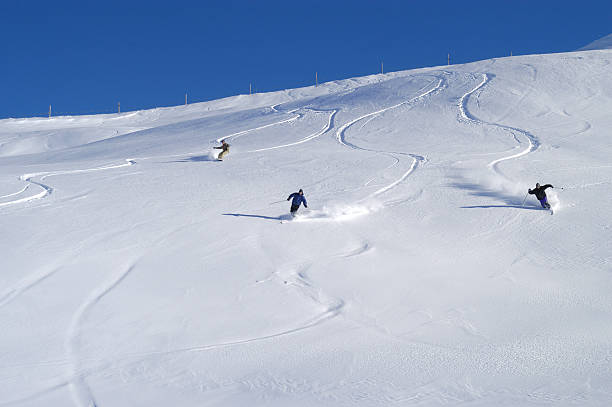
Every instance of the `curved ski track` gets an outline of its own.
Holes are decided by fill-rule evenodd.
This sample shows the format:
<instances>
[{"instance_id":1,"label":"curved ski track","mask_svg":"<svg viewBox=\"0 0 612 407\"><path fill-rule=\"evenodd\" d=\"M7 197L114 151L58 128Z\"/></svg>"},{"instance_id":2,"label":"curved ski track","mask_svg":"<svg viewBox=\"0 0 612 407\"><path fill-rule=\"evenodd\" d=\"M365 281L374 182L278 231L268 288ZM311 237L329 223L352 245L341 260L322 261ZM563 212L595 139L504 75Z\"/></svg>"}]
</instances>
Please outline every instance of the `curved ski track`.
<instances>
[{"instance_id":1,"label":"curved ski track","mask_svg":"<svg viewBox=\"0 0 612 407\"><path fill-rule=\"evenodd\" d=\"M71 324L68 331L66 343L66 349L70 359L71 366L70 379L69 383L76 404L81 407L95 407L96 403L92 393L86 382L84 373L78 371L78 366L79 360L77 354L77 348L80 331L81 322L92 307L97 303L114 288L120 284L136 266L132 265L123 269L115 276L104 285L90 294L73 316Z\"/></svg>"},{"instance_id":2,"label":"curved ski track","mask_svg":"<svg viewBox=\"0 0 612 407\"><path fill-rule=\"evenodd\" d=\"M432 88L408 100L386 108L381 109L377 111L366 114L350 121L341 126L336 133L336 138L339 143L349 148L385 154L392 157L397 161L390 166L396 166L400 160L393 154L410 156L413 161L410 167L400 178L388 185L376 191L368 196L364 200L384 193L393 188L402 182L418 167L418 163L426 161L425 157L416 154L401 152L378 150L370 149L358 146L346 140L345 133L348 128L363 119L370 118L370 120L376 116L385 112L399 107L405 105L409 105L415 102L440 91L446 87L446 80L442 77L436 76L438 83Z\"/></svg>"},{"instance_id":3,"label":"curved ski track","mask_svg":"<svg viewBox=\"0 0 612 407\"><path fill-rule=\"evenodd\" d=\"M29 188L29 185L26 185L24 188L17 192L1 196L0 195L0 199L6 198L14 196L19 195L24 192Z\"/></svg>"},{"instance_id":4,"label":"curved ski track","mask_svg":"<svg viewBox=\"0 0 612 407\"><path fill-rule=\"evenodd\" d=\"M338 111L338 109L328 110L323 110L307 109L316 112L329 112L328 122L322 129L296 142L281 145L265 148L248 151L249 153L265 151L282 148L289 147L297 145L304 143L321 136L329 131L333 126L334 118Z\"/></svg>"},{"instance_id":5,"label":"curved ski track","mask_svg":"<svg viewBox=\"0 0 612 407\"><path fill-rule=\"evenodd\" d=\"M460 119L479 126L485 125L499 128L510 132L517 142L521 145L521 140L517 137L517 133L523 136L527 139L529 145L521 152L504 157L491 161L487 166L491 168L500 176L507 178L498 168L498 164L505 161L521 157L538 149L540 145L538 138L526 130L493 122L489 122L478 118L469 112L467 105L470 97L476 92L482 90L486 84L488 84L493 76L492 74L483 73L481 82L475 87L463 95L460 100L458 105L460 113Z\"/></svg>"},{"instance_id":6,"label":"curved ski track","mask_svg":"<svg viewBox=\"0 0 612 407\"><path fill-rule=\"evenodd\" d=\"M27 276L22 280L18 282L15 286L9 288L0 295L0 308L10 303L24 292L35 286L39 283L45 280L50 277L62 268L60 267L53 267L48 270L31 275Z\"/></svg>"},{"instance_id":7,"label":"curved ski track","mask_svg":"<svg viewBox=\"0 0 612 407\"><path fill-rule=\"evenodd\" d=\"M303 116L301 113L297 113L297 115L293 117L287 119L257 127L248 129L238 132L216 139L216 142L220 142L223 140L236 139L248 133L255 131L282 124L290 122L297 120ZM293 113L297 111L297 109L286 112L289 114ZM274 107L274 111L278 111L275 109ZM278 105L273 105L276 106Z\"/></svg>"},{"instance_id":8,"label":"curved ski track","mask_svg":"<svg viewBox=\"0 0 612 407\"><path fill-rule=\"evenodd\" d=\"M123 164L86 169L45 172L25 174L18 178L32 185L36 185L42 189L38 194L2 203L0 203L0 207L22 203L31 201L43 198L49 195L53 192L53 188L41 182L35 181L33 177L40 177L40 181L42 181L46 178L59 175L69 175L89 172L106 170L119 168L133 165L137 162L131 159L126 159L127 163ZM29 185L18 193L12 194L13 196L21 193L28 189Z\"/></svg>"},{"instance_id":9,"label":"curved ski track","mask_svg":"<svg viewBox=\"0 0 612 407\"><path fill-rule=\"evenodd\" d=\"M93 307L97 304L110 292L124 281L136 266L136 262L123 269L105 283L93 290L77 310L73 316L67 335L65 345L68 356L68 360L53 361L58 364L68 364L70 371L63 378L59 379L49 386L25 397L0 403L0 405L11 405L37 399L49 393L65 387L69 388L78 407L98 407L92 391L86 381L87 376L109 365L115 365L128 366L136 360L153 357L204 351L252 343L286 336L315 327L339 315L345 304L344 300L327 296L319 290L313 287L306 275L306 271L309 266L304 266L288 272L283 277L276 272L266 279L257 282L259 283L268 281L275 277L283 284L297 287L301 294L327 309L292 328L262 336L233 341L223 342L161 351L133 353L118 355L111 360L92 358L79 358L77 351L82 322ZM369 244L365 245L359 252L351 251L345 255L349 256L355 256L370 249ZM95 364L87 368L79 368L80 361Z\"/></svg>"}]
</instances>

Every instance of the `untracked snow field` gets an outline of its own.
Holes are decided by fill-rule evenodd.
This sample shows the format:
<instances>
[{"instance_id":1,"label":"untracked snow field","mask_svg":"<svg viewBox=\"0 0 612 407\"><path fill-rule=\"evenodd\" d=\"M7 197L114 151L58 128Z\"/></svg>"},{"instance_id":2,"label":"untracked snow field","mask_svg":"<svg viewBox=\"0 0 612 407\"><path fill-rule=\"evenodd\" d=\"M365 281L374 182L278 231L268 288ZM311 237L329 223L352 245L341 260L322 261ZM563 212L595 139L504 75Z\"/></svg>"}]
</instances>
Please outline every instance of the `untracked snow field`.
<instances>
[{"instance_id":1,"label":"untracked snow field","mask_svg":"<svg viewBox=\"0 0 612 407\"><path fill-rule=\"evenodd\" d=\"M184 106L108 115L0 120L0 406L439 406L612 406L612 49L559 54L514 57L343 80L314 87L236 97ZM541 209L534 195L524 196L537 182L555 185L547 191L555 215ZM290 221L288 194L303 188L309 205ZM230 142L230 153L223 162L216 161L213 148L222 138Z\"/></svg>"}]
</instances>

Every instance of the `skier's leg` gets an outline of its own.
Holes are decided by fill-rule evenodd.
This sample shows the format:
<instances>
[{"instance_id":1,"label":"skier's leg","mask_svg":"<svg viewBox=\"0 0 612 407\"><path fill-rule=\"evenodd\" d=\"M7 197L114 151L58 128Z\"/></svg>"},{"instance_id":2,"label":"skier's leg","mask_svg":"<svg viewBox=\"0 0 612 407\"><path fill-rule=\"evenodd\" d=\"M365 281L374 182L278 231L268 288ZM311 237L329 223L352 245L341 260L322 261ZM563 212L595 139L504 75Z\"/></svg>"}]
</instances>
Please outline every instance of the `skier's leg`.
<instances>
[{"instance_id":1,"label":"skier's leg","mask_svg":"<svg viewBox=\"0 0 612 407\"><path fill-rule=\"evenodd\" d=\"M548 204L547 199L545 196L544 198L540 200L540 205L541 203L542 208L546 209L550 209L550 205Z\"/></svg>"},{"instance_id":2,"label":"skier's leg","mask_svg":"<svg viewBox=\"0 0 612 407\"><path fill-rule=\"evenodd\" d=\"M291 205L290 212L291 215L294 216L295 216L297 211L299 207L299 204L298 206L294 205Z\"/></svg>"},{"instance_id":3,"label":"skier's leg","mask_svg":"<svg viewBox=\"0 0 612 407\"><path fill-rule=\"evenodd\" d=\"M221 160L227 155L227 151L223 151L218 155L218 159Z\"/></svg>"}]
</instances>

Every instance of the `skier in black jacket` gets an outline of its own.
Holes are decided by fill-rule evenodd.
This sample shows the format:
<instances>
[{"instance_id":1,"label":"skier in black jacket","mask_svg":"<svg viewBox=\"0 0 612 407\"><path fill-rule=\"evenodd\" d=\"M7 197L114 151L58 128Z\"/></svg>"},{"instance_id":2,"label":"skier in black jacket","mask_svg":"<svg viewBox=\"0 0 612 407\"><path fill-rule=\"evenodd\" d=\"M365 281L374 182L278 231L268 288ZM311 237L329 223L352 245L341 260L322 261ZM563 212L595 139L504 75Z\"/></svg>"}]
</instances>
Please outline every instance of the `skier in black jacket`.
<instances>
[{"instance_id":1,"label":"skier in black jacket","mask_svg":"<svg viewBox=\"0 0 612 407\"><path fill-rule=\"evenodd\" d=\"M542 186L541 187L539 183L536 183L536 187L532 190L533 189L528 189L528 193L530 194L534 194L539 201L542 207L546 209L550 209L551 207L547 200L547 197L545 191L548 188L555 188L550 184L546 184Z\"/></svg>"}]
</instances>

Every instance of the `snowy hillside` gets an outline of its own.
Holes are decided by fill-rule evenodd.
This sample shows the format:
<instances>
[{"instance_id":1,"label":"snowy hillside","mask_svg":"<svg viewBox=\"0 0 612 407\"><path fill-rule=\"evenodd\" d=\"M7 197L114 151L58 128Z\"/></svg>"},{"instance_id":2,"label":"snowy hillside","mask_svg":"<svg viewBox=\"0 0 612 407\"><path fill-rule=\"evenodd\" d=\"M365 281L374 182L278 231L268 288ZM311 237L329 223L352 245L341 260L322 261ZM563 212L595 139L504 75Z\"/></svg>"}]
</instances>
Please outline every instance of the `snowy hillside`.
<instances>
[{"instance_id":1,"label":"snowy hillside","mask_svg":"<svg viewBox=\"0 0 612 407\"><path fill-rule=\"evenodd\" d=\"M612 34L611 34L592 42L585 46L580 49L581 50L595 50L612 49Z\"/></svg>"},{"instance_id":2,"label":"snowy hillside","mask_svg":"<svg viewBox=\"0 0 612 407\"><path fill-rule=\"evenodd\" d=\"M612 397L612 113L612 50L515 57L351 79L308 88L237 97L186 106L110 115L0 120L0 328L0 406L265 406L608 405ZM526 191L538 182L555 186L546 191L555 211L553 217ZM289 222L287 195L303 187L308 204ZM222 163L211 155L221 138L229 141L230 153Z\"/></svg>"}]
</instances>

